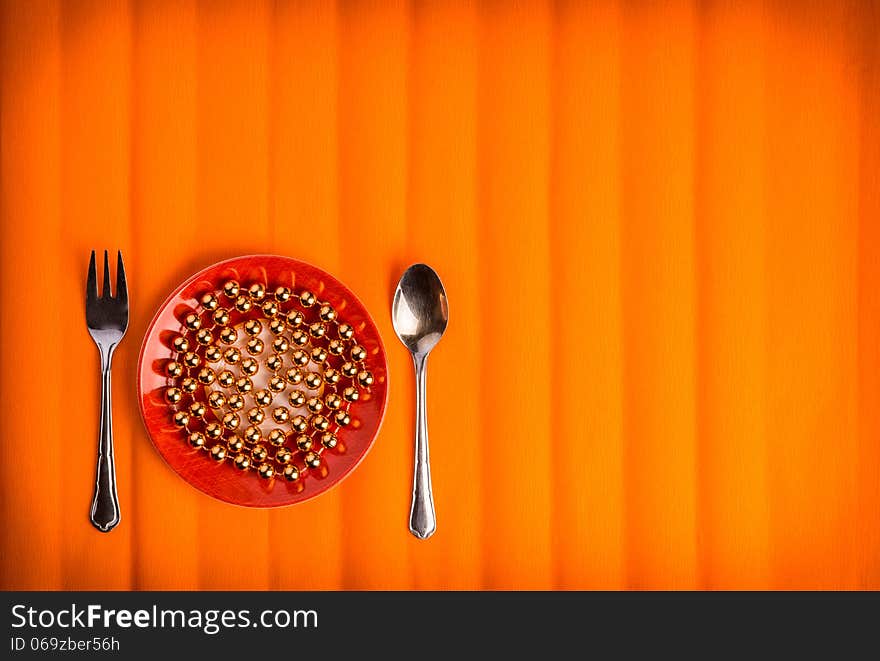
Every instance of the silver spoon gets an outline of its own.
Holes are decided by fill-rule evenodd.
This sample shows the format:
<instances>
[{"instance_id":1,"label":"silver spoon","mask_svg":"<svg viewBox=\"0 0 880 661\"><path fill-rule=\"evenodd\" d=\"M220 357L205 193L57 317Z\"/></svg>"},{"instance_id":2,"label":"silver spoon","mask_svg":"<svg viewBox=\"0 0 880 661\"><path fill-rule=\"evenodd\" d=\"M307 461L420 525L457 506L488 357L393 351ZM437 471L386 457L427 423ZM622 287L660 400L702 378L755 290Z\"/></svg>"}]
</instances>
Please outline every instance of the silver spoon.
<instances>
[{"instance_id":1,"label":"silver spoon","mask_svg":"<svg viewBox=\"0 0 880 661\"><path fill-rule=\"evenodd\" d=\"M397 336L412 354L415 368L417 397L416 404L415 457L412 500L409 529L417 538L426 539L434 533L436 526L430 471L426 409L426 365L428 354L439 341L447 326L448 320L448 308L445 290L436 272L425 264L416 264L409 267L402 276L395 292L392 307L392 321Z\"/></svg>"}]
</instances>

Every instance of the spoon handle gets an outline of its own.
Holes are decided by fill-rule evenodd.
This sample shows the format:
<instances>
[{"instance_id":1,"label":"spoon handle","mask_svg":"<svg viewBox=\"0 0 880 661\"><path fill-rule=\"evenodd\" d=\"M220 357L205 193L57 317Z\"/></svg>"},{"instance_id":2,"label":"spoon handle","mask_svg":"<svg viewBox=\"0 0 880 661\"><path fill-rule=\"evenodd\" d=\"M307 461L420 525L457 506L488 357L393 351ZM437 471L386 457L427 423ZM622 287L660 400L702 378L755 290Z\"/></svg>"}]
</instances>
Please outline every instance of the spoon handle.
<instances>
[{"instance_id":1,"label":"spoon handle","mask_svg":"<svg viewBox=\"0 0 880 661\"><path fill-rule=\"evenodd\" d=\"M411 533L420 539L426 539L432 535L436 528L436 522L431 482L427 426L426 393L426 371L427 355L414 355L417 397L416 404L415 459L412 500L409 527Z\"/></svg>"}]
</instances>

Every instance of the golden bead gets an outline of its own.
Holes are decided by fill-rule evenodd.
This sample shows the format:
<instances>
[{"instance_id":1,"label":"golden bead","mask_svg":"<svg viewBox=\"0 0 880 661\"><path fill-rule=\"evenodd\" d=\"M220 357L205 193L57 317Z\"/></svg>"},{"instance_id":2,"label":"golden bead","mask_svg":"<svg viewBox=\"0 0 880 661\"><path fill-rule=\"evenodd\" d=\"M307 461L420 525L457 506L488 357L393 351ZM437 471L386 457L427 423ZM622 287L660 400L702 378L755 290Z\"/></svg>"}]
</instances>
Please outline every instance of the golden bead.
<instances>
[{"instance_id":1,"label":"golden bead","mask_svg":"<svg viewBox=\"0 0 880 661\"><path fill-rule=\"evenodd\" d=\"M337 425L341 427L345 427L350 423L351 419L348 413L344 409L336 412L334 416L334 420Z\"/></svg>"},{"instance_id":2,"label":"golden bead","mask_svg":"<svg viewBox=\"0 0 880 661\"><path fill-rule=\"evenodd\" d=\"M176 387L168 387L165 392L165 398L167 402L171 404L175 404L180 401L182 397L182 393L180 389Z\"/></svg>"},{"instance_id":3,"label":"golden bead","mask_svg":"<svg viewBox=\"0 0 880 661\"><path fill-rule=\"evenodd\" d=\"M291 310L287 315L286 319L288 324L293 327L299 326L304 320L304 316L301 311L297 310Z\"/></svg>"},{"instance_id":4,"label":"golden bead","mask_svg":"<svg viewBox=\"0 0 880 661\"><path fill-rule=\"evenodd\" d=\"M228 412L230 413L225 414L222 420L223 426L229 430L233 430L237 429L240 425L240 416L236 413Z\"/></svg>"},{"instance_id":5,"label":"golden bead","mask_svg":"<svg viewBox=\"0 0 880 661\"><path fill-rule=\"evenodd\" d=\"M274 296L277 301L283 303L288 301L291 297L292 293L290 289L284 286L280 286L274 291Z\"/></svg>"},{"instance_id":6,"label":"golden bead","mask_svg":"<svg viewBox=\"0 0 880 661\"><path fill-rule=\"evenodd\" d=\"M179 353L184 353L189 351L189 341L185 336L179 335L172 340L172 348Z\"/></svg>"},{"instance_id":7,"label":"golden bead","mask_svg":"<svg viewBox=\"0 0 880 661\"><path fill-rule=\"evenodd\" d=\"M341 355L344 351L345 347L344 343L340 340L335 339L331 340L328 346L328 350L330 354L336 356Z\"/></svg>"},{"instance_id":8,"label":"golden bead","mask_svg":"<svg viewBox=\"0 0 880 661\"><path fill-rule=\"evenodd\" d=\"M235 300L234 305L237 310L242 313L248 312L252 307L252 303L251 299L247 296L243 295L239 295Z\"/></svg>"},{"instance_id":9,"label":"golden bead","mask_svg":"<svg viewBox=\"0 0 880 661\"><path fill-rule=\"evenodd\" d=\"M197 378L198 382L204 385L211 385L214 381L216 377L215 372L210 368L206 367L201 369L198 373Z\"/></svg>"},{"instance_id":10,"label":"golden bead","mask_svg":"<svg viewBox=\"0 0 880 661\"><path fill-rule=\"evenodd\" d=\"M306 431L308 424L306 418L300 415L296 415L291 421L291 426L296 432L302 433Z\"/></svg>"},{"instance_id":11,"label":"golden bead","mask_svg":"<svg viewBox=\"0 0 880 661\"><path fill-rule=\"evenodd\" d=\"M366 350L360 345L355 345L351 350L350 354L352 361L357 362L361 362L366 358L367 354Z\"/></svg>"},{"instance_id":12,"label":"golden bead","mask_svg":"<svg viewBox=\"0 0 880 661\"><path fill-rule=\"evenodd\" d=\"M340 338L345 340L349 340L353 337L354 333L354 329L351 325L346 323L347 324L341 324L338 328L338 333Z\"/></svg>"},{"instance_id":13,"label":"golden bead","mask_svg":"<svg viewBox=\"0 0 880 661\"><path fill-rule=\"evenodd\" d=\"M219 462L224 460L226 456L226 448L219 444L211 447L210 454L211 458Z\"/></svg>"},{"instance_id":14,"label":"golden bead","mask_svg":"<svg viewBox=\"0 0 880 661\"><path fill-rule=\"evenodd\" d=\"M189 408L189 412L192 417L198 418L202 418L206 411L205 405L201 402L193 402Z\"/></svg>"},{"instance_id":15,"label":"golden bead","mask_svg":"<svg viewBox=\"0 0 880 661\"><path fill-rule=\"evenodd\" d=\"M264 413L262 409L258 407L253 408L249 409L246 415L249 422L256 425L262 422L264 418Z\"/></svg>"},{"instance_id":16,"label":"golden bead","mask_svg":"<svg viewBox=\"0 0 880 661\"><path fill-rule=\"evenodd\" d=\"M206 310L212 311L217 308L219 303L217 297L212 293L210 292L203 295L201 299L201 304Z\"/></svg>"},{"instance_id":17,"label":"golden bead","mask_svg":"<svg viewBox=\"0 0 880 661\"><path fill-rule=\"evenodd\" d=\"M226 397L224 393L220 391L212 391L208 398L208 404L210 408L216 410L222 408L226 403Z\"/></svg>"},{"instance_id":18,"label":"golden bead","mask_svg":"<svg viewBox=\"0 0 880 661\"><path fill-rule=\"evenodd\" d=\"M244 394L251 392L253 388L253 383L250 378L246 377L240 377L236 382L235 387L239 393Z\"/></svg>"},{"instance_id":19,"label":"golden bead","mask_svg":"<svg viewBox=\"0 0 880 661\"><path fill-rule=\"evenodd\" d=\"M340 381L341 377L339 372L333 368L326 368L323 374L323 378L326 383L333 385L337 384Z\"/></svg>"},{"instance_id":20,"label":"golden bead","mask_svg":"<svg viewBox=\"0 0 880 661\"><path fill-rule=\"evenodd\" d=\"M173 419L174 424L179 427L185 427L189 424L190 418L188 413L184 411L179 411L174 414Z\"/></svg>"},{"instance_id":21,"label":"golden bead","mask_svg":"<svg viewBox=\"0 0 880 661\"><path fill-rule=\"evenodd\" d=\"M309 334L314 338L319 338L323 337L326 331L324 325L319 322L315 322L309 326Z\"/></svg>"},{"instance_id":22,"label":"golden bead","mask_svg":"<svg viewBox=\"0 0 880 661\"><path fill-rule=\"evenodd\" d=\"M227 439L227 446L230 452L239 452L243 449L244 445L243 441L240 437L236 436L232 436Z\"/></svg>"},{"instance_id":23,"label":"golden bead","mask_svg":"<svg viewBox=\"0 0 880 661\"><path fill-rule=\"evenodd\" d=\"M287 382L293 385L296 385L302 382L303 378L303 374L299 369L295 368L291 368L286 371L285 376Z\"/></svg>"},{"instance_id":24,"label":"golden bead","mask_svg":"<svg viewBox=\"0 0 880 661\"><path fill-rule=\"evenodd\" d=\"M309 451L312 447L313 443L312 439L308 435L302 434L296 438L296 446L299 450L304 452Z\"/></svg>"},{"instance_id":25,"label":"golden bead","mask_svg":"<svg viewBox=\"0 0 880 661\"><path fill-rule=\"evenodd\" d=\"M235 376L233 372L227 369L220 372L217 376L218 383L222 386L227 388L233 385L235 381Z\"/></svg>"},{"instance_id":26,"label":"golden bead","mask_svg":"<svg viewBox=\"0 0 880 661\"><path fill-rule=\"evenodd\" d=\"M353 377L358 373L358 368L355 364L350 362L347 362L342 365L341 370L342 374L347 377Z\"/></svg>"},{"instance_id":27,"label":"golden bead","mask_svg":"<svg viewBox=\"0 0 880 661\"><path fill-rule=\"evenodd\" d=\"M196 448L200 448L204 446L206 440L204 434L200 432L194 432L188 435L187 440L190 446Z\"/></svg>"},{"instance_id":28,"label":"golden bead","mask_svg":"<svg viewBox=\"0 0 880 661\"><path fill-rule=\"evenodd\" d=\"M283 464L287 464L290 460L292 458L292 454L289 449L285 447L280 447L277 451L275 455L275 459L278 463Z\"/></svg>"},{"instance_id":29,"label":"golden bead","mask_svg":"<svg viewBox=\"0 0 880 661\"><path fill-rule=\"evenodd\" d=\"M256 461L259 462L263 461L268 455L268 453L265 447L261 445L256 445L253 449L251 453L252 458Z\"/></svg>"},{"instance_id":30,"label":"golden bead","mask_svg":"<svg viewBox=\"0 0 880 661\"><path fill-rule=\"evenodd\" d=\"M337 410L341 407L343 402L342 398L338 395L334 393L329 393L325 399L325 403L329 409L333 410Z\"/></svg>"},{"instance_id":31,"label":"golden bead","mask_svg":"<svg viewBox=\"0 0 880 661\"><path fill-rule=\"evenodd\" d=\"M262 438L262 433L259 427L253 425L246 428L244 433L244 437L247 442L251 444L258 443Z\"/></svg>"},{"instance_id":32,"label":"golden bead","mask_svg":"<svg viewBox=\"0 0 880 661\"><path fill-rule=\"evenodd\" d=\"M243 397L238 394L234 394L228 398L227 405L229 409L233 411L237 411L241 410L244 406L245 402Z\"/></svg>"},{"instance_id":33,"label":"golden bead","mask_svg":"<svg viewBox=\"0 0 880 661\"><path fill-rule=\"evenodd\" d=\"M283 366L283 357L277 353L273 353L266 361L266 365L270 370L274 372L280 370Z\"/></svg>"},{"instance_id":34,"label":"golden bead","mask_svg":"<svg viewBox=\"0 0 880 661\"><path fill-rule=\"evenodd\" d=\"M332 449L336 447L338 443L337 437L333 433L324 433L321 437L321 442L322 446L328 449Z\"/></svg>"},{"instance_id":35,"label":"golden bead","mask_svg":"<svg viewBox=\"0 0 880 661\"><path fill-rule=\"evenodd\" d=\"M306 399L305 394L298 390L293 390L289 395L288 400L291 406L295 408L301 407L305 403Z\"/></svg>"},{"instance_id":36,"label":"golden bead","mask_svg":"<svg viewBox=\"0 0 880 661\"><path fill-rule=\"evenodd\" d=\"M304 456L304 460L307 466L312 469L316 469L320 467L322 462L321 458L319 454L315 452L309 452Z\"/></svg>"},{"instance_id":37,"label":"golden bead","mask_svg":"<svg viewBox=\"0 0 880 661\"><path fill-rule=\"evenodd\" d=\"M175 378L180 376L183 374L184 368L181 364L176 361L169 361L166 365L165 369L167 376Z\"/></svg>"},{"instance_id":38,"label":"golden bead","mask_svg":"<svg viewBox=\"0 0 880 661\"><path fill-rule=\"evenodd\" d=\"M278 423L282 423L288 420L289 416L289 410L285 407L278 407L273 410L272 414L273 420Z\"/></svg>"},{"instance_id":39,"label":"golden bead","mask_svg":"<svg viewBox=\"0 0 880 661\"><path fill-rule=\"evenodd\" d=\"M306 386L310 389L316 389L320 387L322 380L322 376L316 373L310 372L305 378L305 382Z\"/></svg>"},{"instance_id":40,"label":"golden bead","mask_svg":"<svg viewBox=\"0 0 880 661\"><path fill-rule=\"evenodd\" d=\"M198 383L195 379L191 377L187 377L181 381L180 386L183 392L190 394L194 393L198 387Z\"/></svg>"},{"instance_id":41,"label":"golden bead","mask_svg":"<svg viewBox=\"0 0 880 661\"><path fill-rule=\"evenodd\" d=\"M284 467L283 476L289 481L294 481L298 480L300 476L299 469L291 464Z\"/></svg>"},{"instance_id":42,"label":"golden bead","mask_svg":"<svg viewBox=\"0 0 880 661\"><path fill-rule=\"evenodd\" d=\"M272 402L273 396L271 392L264 388L256 391L253 394L254 399L257 404L261 406L267 406Z\"/></svg>"},{"instance_id":43,"label":"golden bead","mask_svg":"<svg viewBox=\"0 0 880 661\"><path fill-rule=\"evenodd\" d=\"M307 405L308 410L313 413L319 413L323 408L323 403L318 397L313 397L308 400Z\"/></svg>"},{"instance_id":44,"label":"golden bead","mask_svg":"<svg viewBox=\"0 0 880 661\"><path fill-rule=\"evenodd\" d=\"M259 335L262 331L262 324L259 320L251 319L246 322L244 326L245 333L251 336L255 336Z\"/></svg>"},{"instance_id":45,"label":"golden bead","mask_svg":"<svg viewBox=\"0 0 880 661\"><path fill-rule=\"evenodd\" d=\"M262 340L258 337L254 337L247 342L246 349L248 353L254 356L259 355L264 349L264 344Z\"/></svg>"},{"instance_id":46,"label":"golden bead","mask_svg":"<svg viewBox=\"0 0 880 661\"><path fill-rule=\"evenodd\" d=\"M268 380L267 386L269 390L276 393L284 390L286 386L285 379L278 376L274 376Z\"/></svg>"},{"instance_id":47,"label":"golden bead","mask_svg":"<svg viewBox=\"0 0 880 661\"><path fill-rule=\"evenodd\" d=\"M316 347L312 350L310 358L313 363L317 364L321 364L325 362L327 358L327 351L320 347Z\"/></svg>"},{"instance_id":48,"label":"golden bead","mask_svg":"<svg viewBox=\"0 0 880 661\"><path fill-rule=\"evenodd\" d=\"M242 454L237 454L234 459L233 463L236 468L240 470L247 470L250 466L250 459L246 455Z\"/></svg>"},{"instance_id":49,"label":"golden bead","mask_svg":"<svg viewBox=\"0 0 880 661\"><path fill-rule=\"evenodd\" d=\"M261 301L265 296L266 292L265 285L258 283L252 284L248 290L248 294L252 300L257 301Z\"/></svg>"},{"instance_id":50,"label":"golden bead","mask_svg":"<svg viewBox=\"0 0 880 661\"><path fill-rule=\"evenodd\" d=\"M210 363L215 363L220 361L222 357L222 351L217 347L212 345L205 349L205 360Z\"/></svg>"},{"instance_id":51,"label":"golden bead","mask_svg":"<svg viewBox=\"0 0 880 661\"><path fill-rule=\"evenodd\" d=\"M222 429L220 425L216 423L211 423L206 426L205 431L206 437L215 440L222 436Z\"/></svg>"},{"instance_id":52,"label":"golden bead","mask_svg":"<svg viewBox=\"0 0 880 661\"><path fill-rule=\"evenodd\" d=\"M224 283L223 288L223 292L228 298L233 299L239 294L240 288L239 284L236 280L231 280Z\"/></svg>"},{"instance_id":53,"label":"golden bead","mask_svg":"<svg viewBox=\"0 0 880 661\"><path fill-rule=\"evenodd\" d=\"M301 350L297 350L291 355L291 359L295 366L305 366L309 361L309 355L305 352Z\"/></svg>"},{"instance_id":54,"label":"golden bead","mask_svg":"<svg viewBox=\"0 0 880 661\"><path fill-rule=\"evenodd\" d=\"M276 301L270 300L266 300L261 307L262 313L265 317L270 318L274 317L278 312L278 305Z\"/></svg>"},{"instance_id":55,"label":"golden bead","mask_svg":"<svg viewBox=\"0 0 880 661\"><path fill-rule=\"evenodd\" d=\"M298 346L304 346L309 343L309 338L307 334L302 331L298 330L293 333L291 337L291 341Z\"/></svg>"},{"instance_id":56,"label":"golden bead","mask_svg":"<svg viewBox=\"0 0 880 661\"><path fill-rule=\"evenodd\" d=\"M269 433L267 437L268 442L274 446L279 446L283 445L286 440L287 436L283 430L278 428L273 428Z\"/></svg>"},{"instance_id":57,"label":"golden bead","mask_svg":"<svg viewBox=\"0 0 880 661\"><path fill-rule=\"evenodd\" d=\"M219 335L220 341L228 345L234 344L238 336L237 331L231 327L227 327L222 329Z\"/></svg>"},{"instance_id":58,"label":"golden bead","mask_svg":"<svg viewBox=\"0 0 880 661\"><path fill-rule=\"evenodd\" d=\"M184 325L190 330L195 331L201 329L201 319L197 313L190 313L186 315L184 321Z\"/></svg>"},{"instance_id":59,"label":"golden bead","mask_svg":"<svg viewBox=\"0 0 880 661\"><path fill-rule=\"evenodd\" d=\"M333 307L328 304L325 304L320 307L319 314L320 319L326 322L333 321L336 317L336 312Z\"/></svg>"},{"instance_id":60,"label":"golden bead","mask_svg":"<svg viewBox=\"0 0 880 661\"><path fill-rule=\"evenodd\" d=\"M259 465L258 469L258 473L261 478L266 479L270 479L274 476L275 472L274 468L268 463L264 463Z\"/></svg>"},{"instance_id":61,"label":"golden bead","mask_svg":"<svg viewBox=\"0 0 880 661\"><path fill-rule=\"evenodd\" d=\"M322 432L327 430L329 426L329 420L322 415L316 415L311 418L311 423L313 427L317 430Z\"/></svg>"},{"instance_id":62,"label":"golden bead","mask_svg":"<svg viewBox=\"0 0 880 661\"><path fill-rule=\"evenodd\" d=\"M356 387L351 387L351 386L344 389L343 393L343 397L346 401L351 402L356 402L359 398L359 392Z\"/></svg>"},{"instance_id":63,"label":"golden bead","mask_svg":"<svg viewBox=\"0 0 880 661\"><path fill-rule=\"evenodd\" d=\"M205 346L210 345L213 341L213 336L212 332L208 329L200 329L196 336L196 339L199 344Z\"/></svg>"},{"instance_id":64,"label":"golden bead","mask_svg":"<svg viewBox=\"0 0 880 661\"><path fill-rule=\"evenodd\" d=\"M272 343L272 347L275 352L279 353L283 353L288 350L289 346L287 339L283 336L279 336L274 339Z\"/></svg>"},{"instance_id":65,"label":"golden bead","mask_svg":"<svg viewBox=\"0 0 880 661\"><path fill-rule=\"evenodd\" d=\"M227 363L232 364L237 364L241 359L241 352L235 347L231 347L224 352L224 359Z\"/></svg>"},{"instance_id":66,"label":"golden bead","mask_svg":"<svg viewBox=\"0 0 880 661\"><path fill-rule=\"evenodd\" d=\"M374 383L374 379L373 375L370 371L364 370L358 373L358 381L362 387L370 387Z\"/></svg>"},{"instance_id":67,"label":"golden bead","mask_svg":"<svg viewBox=\"0 0 880 661\"><path fill-rule=\"evenodd\" d=\"M201 358L194 352L187 352L183 357L183 361L186 366L190 368L194 368L198 367L201 363Z\"/></svg>"},{"instance_id":68,"label":"golden bead","mask_svg":"<svg viewBox=\"0 0 880 661\"><path fill-rule=\"evenodd\" d=\"M249 358L242 361L241 365L241 369L242 373L248 376L254 376L258 372L259 368L259 364L255 359Z\"/></svg>"},{"instance_id":69,"label":"golden bead","mask_svg":"<svg viewBox=\"0 0 880 661\"><path fill-rule=\"evenodd\" d=\"M316 300L316 296L309 291L303 291L300 296L300 303L305 307L310 307L315 304Z\"/></svg>"},{"instance_id":70,"label":"golden bead","mask_svg":"<svg viewBox=\"0 0 880 661\"><path fill-rule=\"evenodd\" d=\"M228 323L230 318L228 310L224 308L217 308L213 313L212 317L214 321L217 325L224 326Z\"/></svg>"},{"instance_id":71,"label":"golden bead","mask_svg":"<svg viewBox=\"0 0 880 661\"><path fill-rule=\"evenodd\" d=\"M282 318L278 317L271 320L269 324L269 330L273 335L277 335L281 333L285 330L286 326L285 322Z\"/></svg>"}]
</instances>

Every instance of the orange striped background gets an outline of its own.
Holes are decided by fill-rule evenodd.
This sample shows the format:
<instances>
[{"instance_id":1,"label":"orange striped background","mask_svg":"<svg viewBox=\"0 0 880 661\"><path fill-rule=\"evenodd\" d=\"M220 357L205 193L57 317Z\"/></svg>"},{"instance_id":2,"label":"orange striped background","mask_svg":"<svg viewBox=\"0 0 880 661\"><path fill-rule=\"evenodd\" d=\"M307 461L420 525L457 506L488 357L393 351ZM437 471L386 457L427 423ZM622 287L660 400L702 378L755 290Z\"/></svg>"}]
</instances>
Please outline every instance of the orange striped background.
<instances>
[{"instance_id":1,"label":"orange striped background","mask_svg":"<svg viewBox=\"0 0 880 661\"><path fill-rule=\"evenodd\" d=\"M4 290L0 318L0 587L9 589L328 588L880 588L880 2L630 2L221 2L4 0L0 57L0 281ZM210 499L179 481L154 452L138 418L134 387L137 350L150 317L165 295L190 273L220 258L273 251L314 262L348 283L374 313L389 350L392 401L382 434L364 464L342 486L308 504L270 512L235 508ZM453 321L431 362L429 392L438 532L428 543L406 532L411 470L412 380L408 358L393 336L387 309L396 276L413 260L434 264L447 284ZM123 524L107 536L88 525L98 418L97 354L84 328L82 297L89 249L123 249L133 298L132 324L115 362L115 424Z\"/></svg>"}]
</instances>

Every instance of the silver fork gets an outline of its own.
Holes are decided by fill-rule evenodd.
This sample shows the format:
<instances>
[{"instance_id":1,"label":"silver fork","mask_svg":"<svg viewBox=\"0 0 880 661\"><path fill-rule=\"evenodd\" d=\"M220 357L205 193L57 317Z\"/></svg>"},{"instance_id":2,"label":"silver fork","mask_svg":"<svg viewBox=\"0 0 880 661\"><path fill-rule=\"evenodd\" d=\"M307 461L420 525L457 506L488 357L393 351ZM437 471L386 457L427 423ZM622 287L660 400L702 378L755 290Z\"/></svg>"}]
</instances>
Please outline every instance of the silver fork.
<instances>
[{"instance_id":1,"label":"silver fork","mask_svg":"<svg viewBox=\"0 0 880 661\"><path fill-rule=\"evenodd\" d=\"M108 254L105 249L102 293L98 296L95 255L92 250L88 273L86 292L86 319L89 333L99 349L102 381L101 415L95 490L90 515L91 523L101 532L109 532L120 522L120 511L117 492L113 443L111 392L111 364L114 351L127 330L129 313L127 285L121 252L118 252L116 287L116 297L111 296Z\"/></svg>"}]
</instances>

